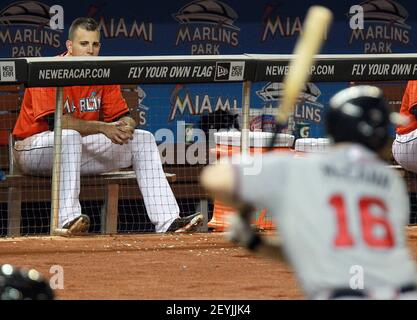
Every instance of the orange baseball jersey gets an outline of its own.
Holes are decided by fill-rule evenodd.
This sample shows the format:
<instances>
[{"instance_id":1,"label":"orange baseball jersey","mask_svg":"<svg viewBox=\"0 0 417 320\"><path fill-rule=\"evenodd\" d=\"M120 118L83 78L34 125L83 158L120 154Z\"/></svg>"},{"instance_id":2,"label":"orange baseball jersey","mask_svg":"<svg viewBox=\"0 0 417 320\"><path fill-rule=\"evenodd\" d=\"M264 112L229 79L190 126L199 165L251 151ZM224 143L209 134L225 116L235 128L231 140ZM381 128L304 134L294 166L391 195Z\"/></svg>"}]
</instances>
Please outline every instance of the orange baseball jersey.
<instances>
[{"instance_id":1,"label":"orange baseball jersey","mask_svg":"<svg viewBox=\"0 0 417 320\"><path fill-rule=\"evenodd\" d=\"M102 86L79 86L65 87L63 94L64 101L63 114L70 114L75 117L84 120L98 120L110 122L129 111L126 103L121 93L120 85L104 85ZM56 88L37 88L26 88L20 113L13 131L14 136L21 139L26 138L35 134L49 130L47 122L44 118L47 115L55 112L56 102Z\"/></svg>"},{"instance_id":2,"label":"orange baseball jersey","mask_svg":"<svg viewBox=\"0 0 417 320\"><path fill-rule=\"evenodd\" d=\"M408 125L404 126L398 126L396 130L397 134L406 134L416 129L417 129L417 121L413 114L410 111L412 107L417 105L417 80L408 81L407 86L405 92L403 96L400 112L403 115L408 117L410 121L409 121Z\"/></svg>"}]
</instances>

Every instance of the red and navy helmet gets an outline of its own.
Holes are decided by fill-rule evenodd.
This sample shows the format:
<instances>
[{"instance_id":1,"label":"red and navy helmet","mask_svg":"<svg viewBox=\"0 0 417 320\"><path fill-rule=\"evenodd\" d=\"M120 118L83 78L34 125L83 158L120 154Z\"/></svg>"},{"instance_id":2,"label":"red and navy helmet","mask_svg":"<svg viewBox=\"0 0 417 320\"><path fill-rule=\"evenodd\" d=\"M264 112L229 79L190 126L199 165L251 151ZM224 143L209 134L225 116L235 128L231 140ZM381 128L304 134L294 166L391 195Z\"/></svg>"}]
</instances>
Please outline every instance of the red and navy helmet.
<instances>
[{"instance_id":1,"label":"red and navy helmet","mask_svg":"<svg viewBox=\"0 0 417 320\"><path fill-rule=\"evenodd\" d=\"M374 151L378 151L384 147L388 140L390 127L390 113L385 99L381 90L374 86L362 85L347 88L335 94L330 100L326 120L327 134L336 142L352 142L361 144Z\"/></svg>"},{"instance_id":2,"label":"red and navy helmet","mask_svg":"<svg viewBox=\"0 0 417 320\"><path fill-rule=\"evenodd\" d=\"M54 293L50 286L48 281L37 271L34 269L28 269L18 268L8 264L4 264L0 266L0 300L54 300Z\"/></svg>"}]
</instances>

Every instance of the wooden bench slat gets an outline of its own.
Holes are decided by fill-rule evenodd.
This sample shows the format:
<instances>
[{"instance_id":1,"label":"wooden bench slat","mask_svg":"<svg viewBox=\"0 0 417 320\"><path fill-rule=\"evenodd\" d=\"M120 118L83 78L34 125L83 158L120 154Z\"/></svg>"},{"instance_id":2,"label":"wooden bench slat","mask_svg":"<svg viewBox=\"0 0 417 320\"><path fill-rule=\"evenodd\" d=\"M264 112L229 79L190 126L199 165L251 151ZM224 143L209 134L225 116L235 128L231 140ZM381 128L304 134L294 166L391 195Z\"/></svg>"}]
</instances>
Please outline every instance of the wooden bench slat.
<instances>
[{"instance_id":1,"label":"wooden bench slat","mask_svg":"<svg viewBox=\"0 0 417 320\"><path fill-rule=\"evenodd\" d=\"M192 166L194 167L186 166L166 166L165 170L171 173L176 175L176 180L179 184L180 183L199 182L200 176L201 173L204 167L205 166Z\"/></svg>"},{"instance_id":2,"label":"wooden bench slat","mask_svg":"<svg viewBox=\"0 0 417 320\"><path fill-rule=\"evenodd\" d=\"M106 173L92 176L81 176L81 183L84 185L95 185L118 184L129 184L136 183L136 176L134 171L120 171L116 172ZM18 187L22 187L26 188L31 187L51 187L51 177L42 177L22 175L6 175L6 180L0 182L0 188ZM172 173L165 173L168 182L172 183L176 181L176 175Z\"/></svg>"},{"instance_id":3,"label":"wooden bench slat","mask_svg":"<svg viewBox=\"0 0 417 320\"><path fill-rule=\"evenodd\" d=\"M192 183L188 184L172 184L171 187L176 198L177 199L207 199L208 195L204 188L200 185L196 183ZM31 187L27 188L20 186L21 197L20 202L49 202L51 199L51 192L50 187L41 187L35 190ZM81 185L80 201L101 201L105 200L106 185ZM134 183L130 184L119 185L119 200L139 200L143 198L140 189ZM0 203L8 203L8 193L0 188Z\"/></svg>"}]
</instances>

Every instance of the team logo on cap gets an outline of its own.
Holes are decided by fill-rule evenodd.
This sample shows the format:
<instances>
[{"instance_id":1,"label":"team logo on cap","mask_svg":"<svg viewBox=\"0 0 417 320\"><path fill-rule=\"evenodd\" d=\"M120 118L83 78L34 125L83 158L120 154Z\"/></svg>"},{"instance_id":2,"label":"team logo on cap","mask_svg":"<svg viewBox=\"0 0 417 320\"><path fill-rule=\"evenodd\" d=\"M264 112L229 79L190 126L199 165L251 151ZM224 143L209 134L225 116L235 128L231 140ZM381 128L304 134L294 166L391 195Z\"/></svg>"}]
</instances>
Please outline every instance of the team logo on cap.
<instances>
[{"instance_id":1,"label":"team logo on cap","mask_svg":"<svg viewBox=\"0 0 417 320\"><path fill-rule=\"evenodd\" d=\"M175 42L175 46L179 46L183 44L190 44L190 54L220 54L222 46L226 46L237 47L239 43L239 36L240 28L235 25L238 16L234 9L228 5L220 1L214 0L196 0L182 7L177 13L173 14L174 19L180 23Z\"/></svg>"},{"instance_id":2,"label":"team logo on cap","mask_svg":"<svg viewBox=\"0 0 417 320\"><path fill-rule=\"evenodd\" d=\"M358 44L363 46L362 52L366 53L390 53L394 52L393 45L397 44L406 45L411 44L411 27L405 23L408 17L408 12L402 5L395 1L391 0L370 0L360 3L363 11L364 28L357 28L352 30L349 40L349 45L353 45ZM353 18L353 14L348 14L349 19Z\"/></svg>"}]
</instances>

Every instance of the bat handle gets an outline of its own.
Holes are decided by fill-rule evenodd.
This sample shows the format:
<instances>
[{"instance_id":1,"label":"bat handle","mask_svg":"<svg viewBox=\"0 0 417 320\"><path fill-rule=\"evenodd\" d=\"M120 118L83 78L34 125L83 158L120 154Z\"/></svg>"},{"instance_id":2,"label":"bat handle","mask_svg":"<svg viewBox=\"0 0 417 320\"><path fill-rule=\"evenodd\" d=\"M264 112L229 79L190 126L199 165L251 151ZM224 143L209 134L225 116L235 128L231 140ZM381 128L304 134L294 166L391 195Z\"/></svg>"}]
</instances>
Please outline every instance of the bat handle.
<instances>
[{"instance_id":1,"label":"bat handle","mask_svg":"<svg viewBox=\"0 0 417 320\"><path fill-rule=\"evenodd\" d=\"M272 136L269 141L268 149L266 150L271 151L272 151L274 147L276 138L277 138L277 135L288 126L288 121L284 123L282 123L276 122L275 127L275 129Z\"/></svg>"},{"instance_id":2,"label":"bat handle","mask_svg":"<svg viewBox=\"0 0 417 320\"><path fill-rule=\"evenodd\" d=\"M242 217L248 221L250 221L253 211L253 207L247 204L243 204L239 209L239 213L241 217Z\"/></svg>"}]
</instances>

